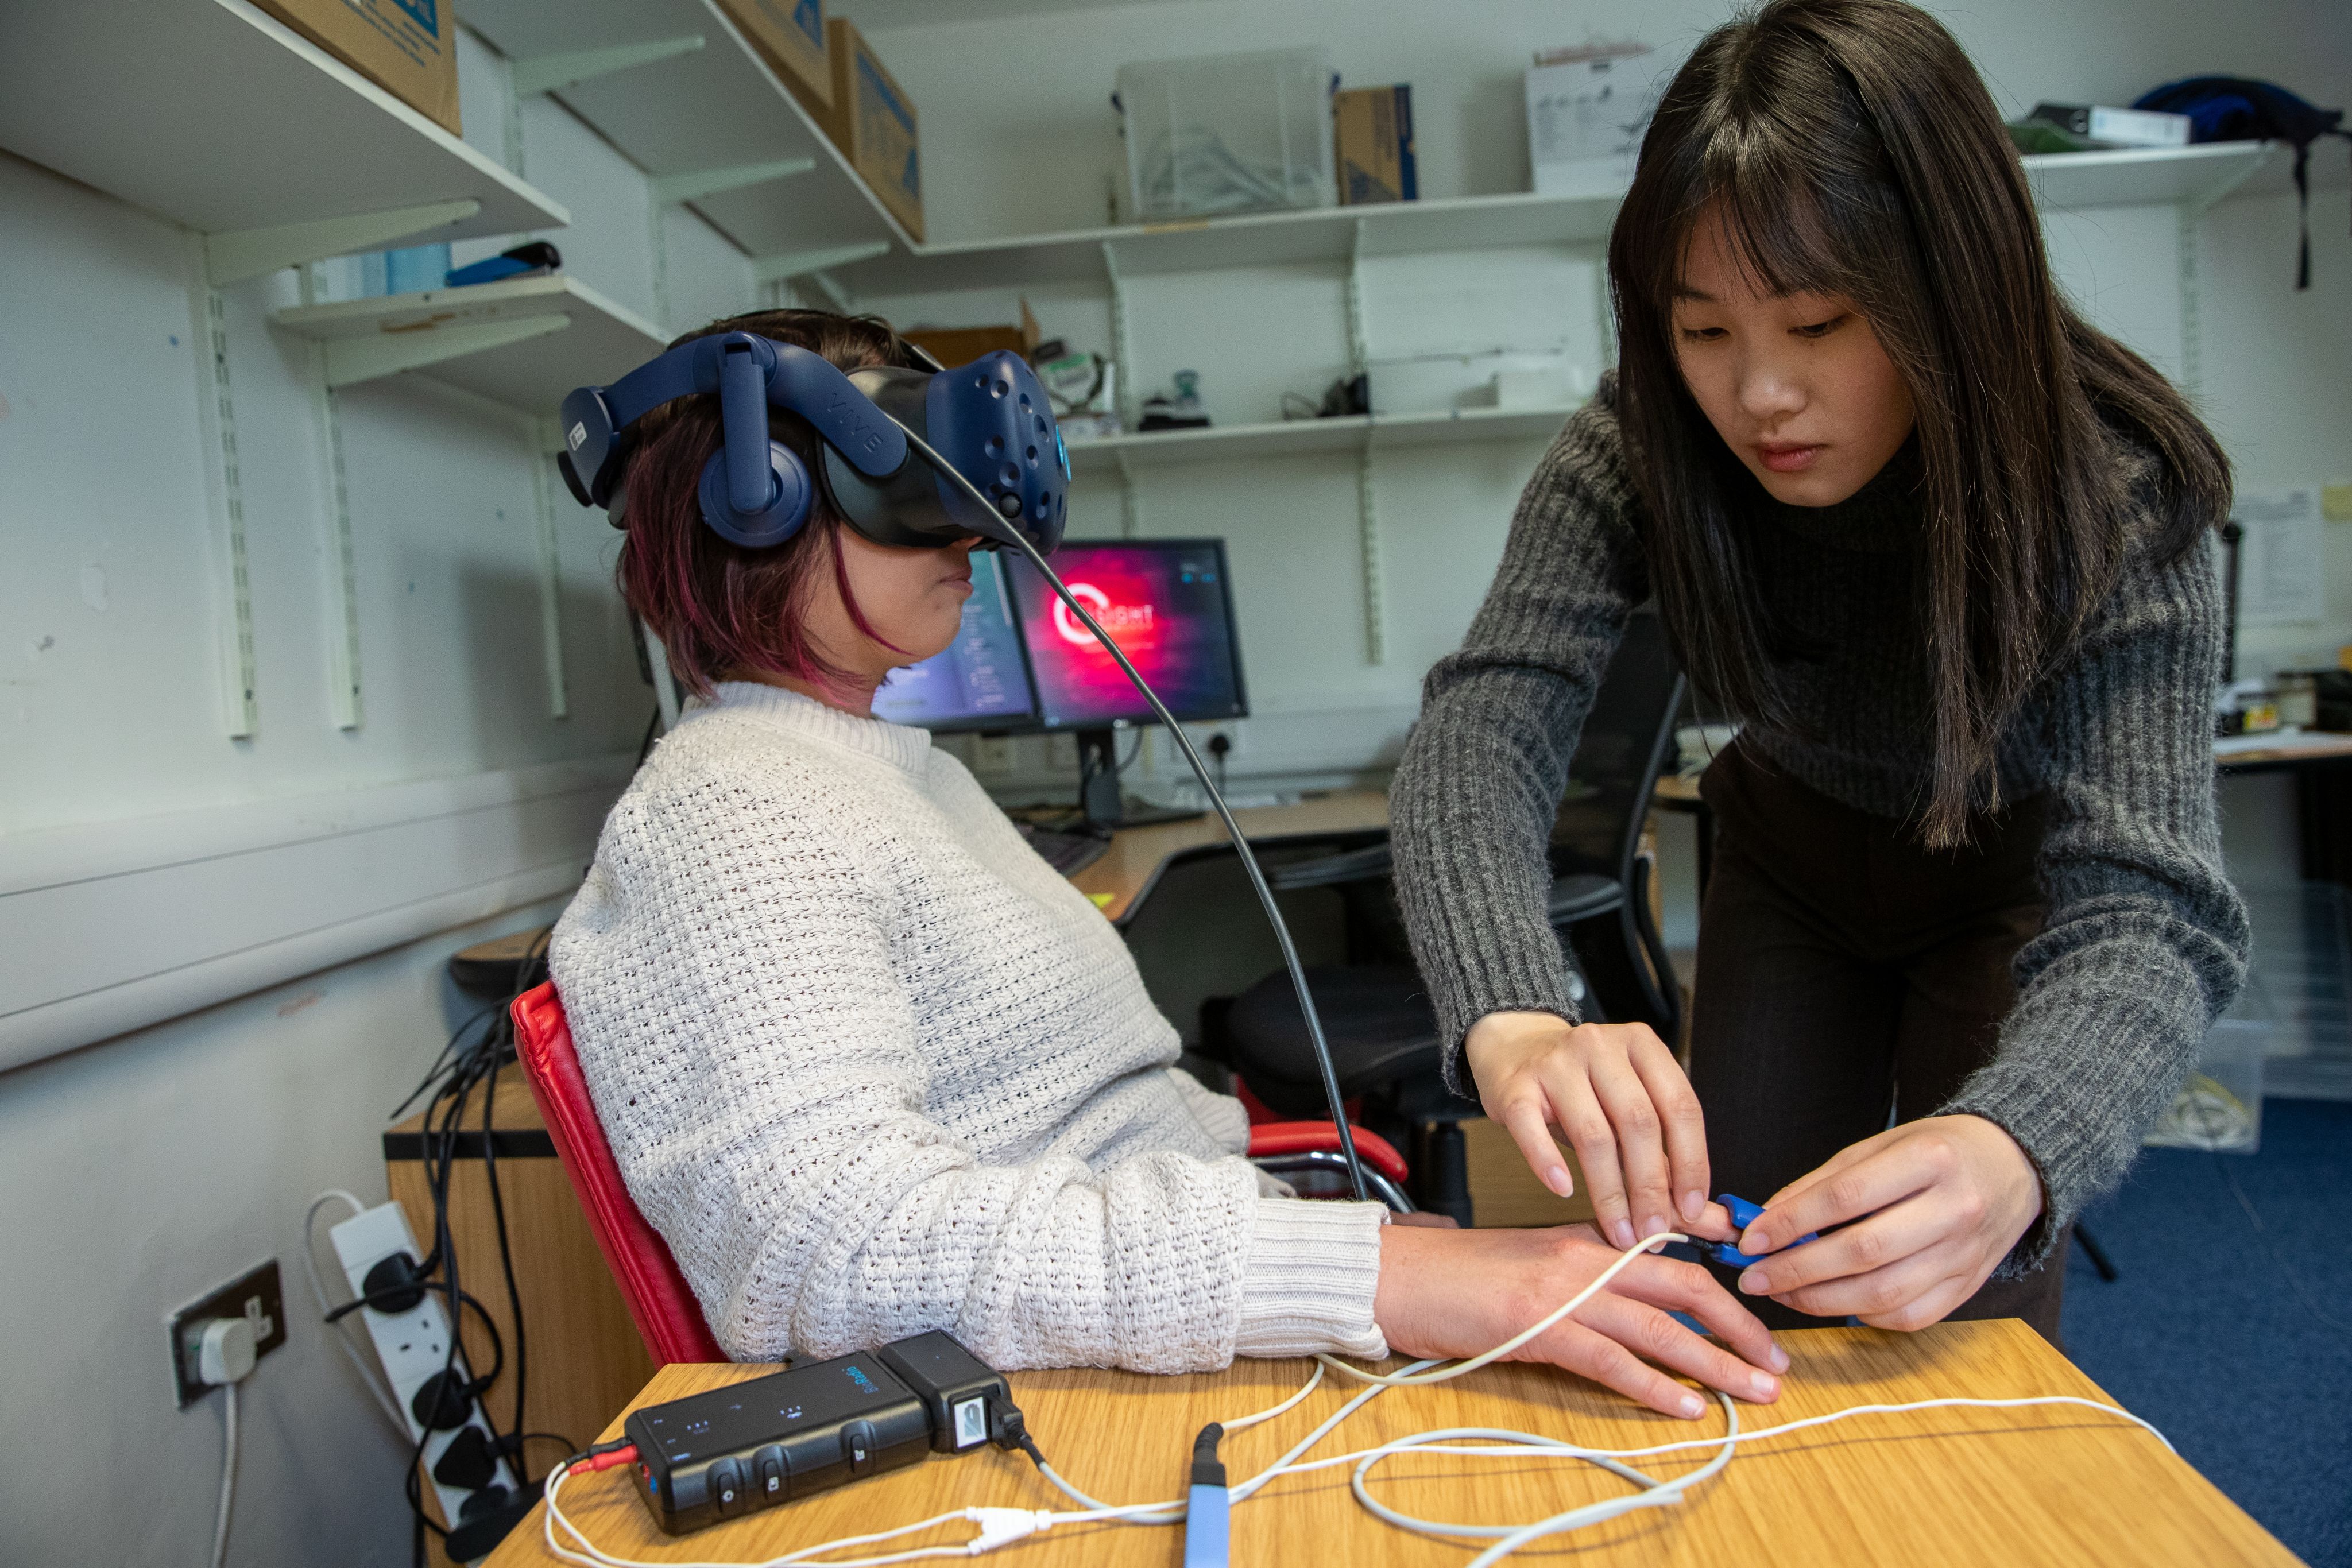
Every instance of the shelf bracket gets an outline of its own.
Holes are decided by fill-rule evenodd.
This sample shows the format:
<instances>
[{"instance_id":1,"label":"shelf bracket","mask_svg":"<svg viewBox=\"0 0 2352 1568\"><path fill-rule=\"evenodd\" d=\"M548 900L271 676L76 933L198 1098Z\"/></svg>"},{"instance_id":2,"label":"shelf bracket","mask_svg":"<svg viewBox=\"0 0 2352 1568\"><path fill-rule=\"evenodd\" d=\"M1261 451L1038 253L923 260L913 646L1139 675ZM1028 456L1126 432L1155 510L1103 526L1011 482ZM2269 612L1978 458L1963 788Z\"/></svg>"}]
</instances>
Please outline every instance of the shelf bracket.
<instances>
[{"instance_id":1,"label":"shelf bracket","mask_svg":"<svg viewBox=\"0 0 2352 1568\"><path fill-rule=\"evenodd\" d=\"M890 248L888 241L875 241L752 258L752 274L755 284L796 278L887 254Z\"/></svg>"},{"instance_id":2,"label":"shelf bracket","mask_svg":"<svg viewBox=\"0 0 2352 1568\"><path fill-rule=\"evenodd\" d=\"M329 377L331 345L312 343L311 399L321 443L328 503L320 513L321 543L330 710L337 729L346 731L358 730L363 724L355 563L339 402Z\"/></svg>"},{"instance_id":3,"label":"shelf bracket","mask_svg":"<svg viewBox=\"0 0 2352 1568\"><path fill-rule=\"evenodd\" d=\"M562 439L559 421L544 419L532 421L532 470L541 608L542 648L547 677L551 716L567 719L569 712L561 615L561 580L555 485L551 474L553 461L550 452L561 448Z\"/></svg>"},{"instance_id":4,"label":"shelf bracket","mask_svg":"<svg viewBox=\"0 0 2352 1568\"><path fill-rule=\"evenodd\" d=\"M571 326L571 317L559 313L468 325L438 327L405 333L385 333L365 338L331 340L325 344L325 385L331 390L392 375L556 332Z\"/></svg>"},{"instance_id":5,"label":"shelf bracket","mask_svg":"<svg viewBox=\"0 0 2352 1568\"><path fill-rule=\"evenodd\" d=\"M2181 334L2180 386L2192 403L2202 406L2203 358L2202 351L2201 281L2202 222L2208 211L2261 167L2261 162L2250 161L2228 180L2201 193L2179 204L2176 259Z\"/></svg>"},{"instance_id":6,"label":"shelf bracket","mask_svg":"<svg viewBox=\"0 0 2352 1568\"><path fill-rule=\"evenodd\" d=\"M1115 453L1122 488L1121 509L1121 538L1132 539L1140 537L1141 524L1139 494L1128 451L1122 448Z\"/></svg>"},{"instance_id":7,"label":"shelf bracket","mask_svg":"<svg viewBox=\"0 0 2352 1568\"><path fill-rule=\"evenodd\" d=\"M512 87L517 97L541 96L582 84L596 78L702 50L706 43L702 35L688 35L657 40L598 48L560 52L510 61Z\"/></svg>"},{"instance_id":8,"label":"shelf bracket","mask_svg":"<svg viewBox=\"0 0 2352 1568\"><path fill-rule=\"evenodd\" d=\"M1129 317L1124 280L1120 273L1113 242L1101 241L1100 250L1110 293L1110 311L1118 408L1122 430L1135 431L1139 419L1138 378L1132 358ZM1123 455L1120 462L1124 475L1126 467Z\"/></svg>"},{"instance_id":9,"label":"shelf bracket","mask_svg":"<svg viewBox=\"0 0 2352 1568\"><path fill-rule=\"evenodd\" d=\"M1369 427L1359 464L1358 492L1366 656L1368 664L1381 665L1386 663L1384 580L1373 445Z\"/></svg>"},{"instance_id":10,"label":"shelf bracket","mask_svg":"<svg viewBox=\"0 0 2352 1568\"><path fill-rule=\"evenodd\" d=\"M257 727L256 664L240 473L229 371L225 306L219 292L207 283L205 248L202 236L190 233L187 236L191 348L195 377L215 583L218 667L225 735L233 739L250 738Z\"/></svg>"},{"instance_id":11,"label":"shelf bracket","mask_svg":"<svg viewBox=\"0 0 2352 1568\"><path fill-rule=\"evenodd\" d=\"M264 228L212 233L204 236L205 272L212 287L218 287L278 270L338 256L387 247L394 241L471 218L481 210L478 200L465 198L377 212Z\"/></svg>"},{"instance_id":12,"label":"shelf bracket","mask_svg":"<svg viewBox=\"0 0 2352 1568\"><path fill-rule=\"evenodd\" d=\"M657 202L667 204L686 203L742 188L793 177L812 172L816 165L813 158L793 158L762 162L679 172L654 177L651 184Z\"/></svg>"},{"instance_id":13,"label":"shelf bracket","mask_svg":"<svg viewBox=\"0 0 2352 1568\"><path fill-rule=\"evenodd\" d=\"M1368 338L1365 319L1363 276L1363 249L1367 228L1366 221L1360 218L1354 222L1345 296L1351 376L1368 375L1369 359Z\"/></svg>"}]
</instances>

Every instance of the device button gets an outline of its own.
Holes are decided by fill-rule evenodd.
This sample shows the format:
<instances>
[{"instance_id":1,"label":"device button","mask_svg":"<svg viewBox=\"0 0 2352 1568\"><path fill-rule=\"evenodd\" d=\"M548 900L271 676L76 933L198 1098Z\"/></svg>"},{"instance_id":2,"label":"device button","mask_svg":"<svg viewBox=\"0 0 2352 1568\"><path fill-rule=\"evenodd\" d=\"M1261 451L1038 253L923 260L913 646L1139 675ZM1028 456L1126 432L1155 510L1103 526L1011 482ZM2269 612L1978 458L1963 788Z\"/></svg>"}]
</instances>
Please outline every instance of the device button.
<instances>
[{"instance_id":1,"label":"device button","mask_svg":"<svg viewBox=\"0 0 2352 1568\"><path fill-rule=\"evenodd\" d=\"M709 1493L720 1518L732 1518L747 1511L743 1479L735 1460L726 1459L715 1462L709 1468Z\"/></svg>"},{"instance_id":2,"label":"device button","mask_svg":"<svg viewBox=\"0 0 2352 1568\"><path fill-rule=\"evenodd\" d=\"M782 1448L775 1444L760 1449L752 1458L753 1492L751 1502L754 1507L771 1506L785 1500L787 1470Z\"/></svg>"},{"instance_id":3,"label":"device button","mask_svg":"<svg viewBox=\"0 0 2352 1568\"><path fill-rule=\"evenodd\" d=\"M859 1419L847 1422L842 1429L842 1448L853 1478L863 1478L872 1473L875 1467L876 1435L870 1421Z\"/></svg>"}]
</instances>

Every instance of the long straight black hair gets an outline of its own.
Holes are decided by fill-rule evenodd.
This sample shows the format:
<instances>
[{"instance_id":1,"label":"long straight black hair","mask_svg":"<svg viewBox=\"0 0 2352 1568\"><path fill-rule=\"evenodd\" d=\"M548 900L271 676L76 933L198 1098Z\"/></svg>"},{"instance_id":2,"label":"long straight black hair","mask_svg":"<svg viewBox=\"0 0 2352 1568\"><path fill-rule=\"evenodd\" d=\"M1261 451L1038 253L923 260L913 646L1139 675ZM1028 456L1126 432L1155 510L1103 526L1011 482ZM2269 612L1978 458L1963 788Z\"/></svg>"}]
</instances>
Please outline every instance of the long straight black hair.
<instances>
[{"instance_id":1,"label":"long straight black hair","mask_svg":"<svg viewBox=\"0 0 2352 1568\"><path fill-rule=\"evenodd\" d=\"M1855 301L1916 402L1924 527L1923 617L1934 725L1932 777L1918 826L1929 845L1960 842L1971 808L1996 804L2000 737L2040 679L2069 651L2133 547L2172 558L2224 518L2231 487L2227 458L2180 395L2145 361L2084 322L2053 283L2026 176L1991 100L1963 49L1932 16L1900 0L1772 0L1706 36L1663 96L1610 244L1610 274L1620 337L1620 416L1648 516L1646 548L1661 610L1698 685L1736 716L1785 727L1795 722L1780 662L1800 640L1753 592L1734 506L1757 486L1690 395L1675 359L1671 305L1695 226L1717 215L1741 263L1767 292L1839 294ZM2153 450L2158 538L2132 541L2126 481L2110 449L2110 429Z\"/></svg>"}]
</instances>

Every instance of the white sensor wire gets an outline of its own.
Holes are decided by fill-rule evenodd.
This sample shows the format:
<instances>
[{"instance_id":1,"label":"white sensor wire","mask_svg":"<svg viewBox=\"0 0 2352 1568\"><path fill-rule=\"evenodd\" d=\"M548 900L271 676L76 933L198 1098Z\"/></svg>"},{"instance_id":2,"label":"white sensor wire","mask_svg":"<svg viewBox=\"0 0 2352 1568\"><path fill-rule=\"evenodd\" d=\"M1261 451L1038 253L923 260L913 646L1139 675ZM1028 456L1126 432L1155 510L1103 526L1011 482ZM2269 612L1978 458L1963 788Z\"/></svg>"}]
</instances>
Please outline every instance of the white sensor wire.
<instances>
[{"instance_id":1,"label":"white sensor wire","mask_svg":"<svg viewBox=\"0 0 2352 1568\"><path fill-rule=\"evenodd\" d=\"M1494 1349L1457 1362L1415 1361L1393 1374L1372 1374L1324 1354L1305 1385L1276 1406L1223 1424L1229 1433L1270 1420L1296 1407L1322 1384L1326 1368L1337 1369L1366 1384L1271 1465L1229 1489L1229 1501L1237 1506L1279 1479L1353 1465L1349 1490L1366 1511L1393 1526L1429 1536L1493 1540L1469 1568L1489 1568L1533 1542L1590 1527L1633 1511L1683 1502L1689 1491L1722 1473L1741 1444L1779 1437L1856 1416L1949 1408L2076 1407L2118 1417L2152 1435L2172 1454L2172 1446L2151 1423L2115 1406L2070 1395L2001 1398L1942 1397L1903 1403L1863 1405L1766 1427L1741 1429L1738 1406L1720 1392L1715 1396L1727 1416L1724 1435L1617 1449L1591 1448L1544 1436L1505 1429L1457 1427L1419 1432L1370 1448L1307 1460L1302 1457L1371 1400L1391 1388L1421 1386L1476 1370L1524 1345L1582 1305L1635 1260L1682 1236L1668 1232L1629 1249L1559 1309ZM1466 1458L1563 1458L1593 1464L1642 1490L1592 1502L1520 1526L1476 1525L1418 1518L1381 1501L1370 1490L1373 1470L1385 1459L1413 1450ZM660 1564L661 1568L867 1568L925 1558L977 1556L1060 1523L1112 1521L1145 1525L1178 1524L1187 1514L1181 1499L1119 1505L1102 1503L1047 1465L1038 1465L1044 1479L1081 1506L1078 1511L970 1508L884 1531L828 1541L762 1561ZM544 1533L551 1553L585 1568L657 1568L654 1563L604 1554L562 1511L558 1494L568 1471L558 1466L546 1479ZM981 1527L971 1539L870 1557L818 1561L821 1554L888 1541L961 1521ZM1696 1450L1714 1450L1712 1458L1692 1472L1660 1479L1627 1462Z\"/></svg>"},{"instance_id":2,"label":"white sensor wire","mask_svg":"<svg viewBox=\"0 0 2352 1568\"><path fill-rule=\"evenodd\" d=\"M224 1385L225 1451L221 1489L218 1500L215 1531L211 1558L212 1568L224 1568L236 1473L239 1438L237 1383L230 1382Z\"/></svg>"}]
</instances>

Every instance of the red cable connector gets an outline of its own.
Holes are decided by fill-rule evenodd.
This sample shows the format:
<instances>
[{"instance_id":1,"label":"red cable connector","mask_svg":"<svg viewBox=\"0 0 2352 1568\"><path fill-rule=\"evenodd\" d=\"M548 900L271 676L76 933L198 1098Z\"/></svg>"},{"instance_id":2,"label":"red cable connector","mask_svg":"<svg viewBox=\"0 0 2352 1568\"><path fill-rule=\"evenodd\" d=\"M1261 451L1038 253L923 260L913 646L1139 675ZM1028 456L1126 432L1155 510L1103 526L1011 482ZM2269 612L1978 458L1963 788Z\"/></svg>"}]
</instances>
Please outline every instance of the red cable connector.
<instances>
[{"instance_id":1,"label":"red cable connector","mask_svg":"<svg viewBox=\"0 0 2352 1568\"><path fill-rule=\"evenodd\" d=\"M608 1449L592 1450L585 1458L573 1461L566 1474L576 1475L609 1469L634 1462L638 1458L638 1450L633 1443L622 1443Z\"/></svg>"}]
</instances>

